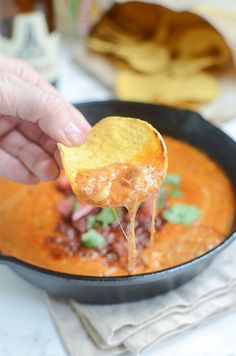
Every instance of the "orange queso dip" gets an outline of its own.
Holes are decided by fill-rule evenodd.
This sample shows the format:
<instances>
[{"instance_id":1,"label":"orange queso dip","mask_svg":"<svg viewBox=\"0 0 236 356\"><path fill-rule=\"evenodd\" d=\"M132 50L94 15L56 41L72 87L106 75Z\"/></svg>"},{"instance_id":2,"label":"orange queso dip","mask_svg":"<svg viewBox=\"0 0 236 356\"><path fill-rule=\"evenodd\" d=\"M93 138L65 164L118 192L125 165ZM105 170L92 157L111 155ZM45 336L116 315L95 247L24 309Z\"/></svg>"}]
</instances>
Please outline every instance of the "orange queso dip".
<instances>
[{"instance_id":1,"label":"orange queso dip","mask_svg":"<svg viewBox=\"0 0 236 356\"><path fill-rule=\"evenodd\" d=\"M64 177L60 177L57 181L50 183L41 183L35 186L28 186L15 183L0 178L0 250L2 254L14 256L40 267L67 273L98 276L126 275L128 253L127 242L122 231L128 234L130 225L128 214L126 208L119 208L114 213L112 209L106 208L95 208L78 203ZM131 273L144 273L163 269L183 263L200 255L220 244L231 230L235 214L235 206L234 195L230 181L220 167L204 153L188 144L170 137L164 137L168 149L169 165L167 177L160 192L157 204L156 232L153 243L150 243L151 216L148 201L140 205L136 216L135 227L137 251L137 262L135 270Z\"/></svg>"}]
</instances>

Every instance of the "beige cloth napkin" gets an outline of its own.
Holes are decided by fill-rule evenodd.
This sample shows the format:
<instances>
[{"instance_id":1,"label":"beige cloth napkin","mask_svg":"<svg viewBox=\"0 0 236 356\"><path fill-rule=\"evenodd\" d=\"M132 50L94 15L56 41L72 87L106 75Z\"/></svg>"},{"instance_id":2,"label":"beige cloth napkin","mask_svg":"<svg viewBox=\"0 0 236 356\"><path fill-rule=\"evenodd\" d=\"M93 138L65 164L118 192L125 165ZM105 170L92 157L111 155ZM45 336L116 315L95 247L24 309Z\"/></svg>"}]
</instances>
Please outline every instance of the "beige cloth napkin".
<instances>
[{"instance_id":1,"label":"beige cloth napkin","mask_svg":"<svg viewBox=\"0 0 236 356\"><path fill-rule=\"evenodd\" d=\"M138 302L126 303L118 305L96 306L80 304L74 301L69 301L48 297L48 303L51 314L66 348L70 356L91 355L117 355L126 352L133 354L141 354L159 343L194 327L223 311L236 306L236 241L216 257L212 264L194 279L177 289L151 299Z\"/></svg>"}]
</instances>

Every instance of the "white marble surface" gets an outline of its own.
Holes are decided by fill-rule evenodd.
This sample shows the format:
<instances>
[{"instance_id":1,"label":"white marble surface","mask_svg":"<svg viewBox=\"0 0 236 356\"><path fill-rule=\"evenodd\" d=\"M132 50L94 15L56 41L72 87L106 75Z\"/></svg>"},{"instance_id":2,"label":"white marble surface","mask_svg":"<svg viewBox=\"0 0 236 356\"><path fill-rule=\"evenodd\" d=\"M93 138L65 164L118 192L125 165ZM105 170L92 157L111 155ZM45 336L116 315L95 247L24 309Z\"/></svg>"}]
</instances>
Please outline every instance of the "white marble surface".
<instances>
[{"instance_id":1,"label":"white marble surface","mask_svg":"<svg viewBox=\"0 0 236 356\"><path fill-rule=\"evenodd\" d=\"M51 320L44 301L44 292L32 286L20 278L5 266L0 266L0 356L67 356L66 352L63 347ZM145 355L148 356L236 356L236 309L223 314L203 325L187 333L181 335L165 343ZM63 96L72 102L107 99L112 96L109 92L85 73L78 69L69 62L68 55L65 53L62 58L61 65L61 77L59 85L59 89ZM236 139L236 119L232 122L224 125L224 130L229 134Z\"/></svg>"}]
</instances>

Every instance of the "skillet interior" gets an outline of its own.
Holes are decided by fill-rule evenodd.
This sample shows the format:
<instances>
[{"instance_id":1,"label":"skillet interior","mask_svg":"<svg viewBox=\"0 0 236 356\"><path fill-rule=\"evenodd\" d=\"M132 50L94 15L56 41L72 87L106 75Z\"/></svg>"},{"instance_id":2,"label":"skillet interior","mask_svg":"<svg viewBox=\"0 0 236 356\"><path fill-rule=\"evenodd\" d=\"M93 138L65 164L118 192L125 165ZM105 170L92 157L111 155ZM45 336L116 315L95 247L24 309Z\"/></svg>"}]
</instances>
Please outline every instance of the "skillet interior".
<instances>
[{"instance_id":1,"label":"skillet interior","mask_svg":"<svg viewBox=\"0 0 236 356\"><path fill-rule=\"evenodd\" d=\"M162 271L142 275L118 277L89 277L59 273L36 267L12 257L8 256L0 256L0 260L8 264L19 274L34 284L39 286L54 294L66 297L74 298L81 302L94 303L113 303L143 299L161 293L165 292L185 282L201 271L206 265L210 263L216 254L230 243L235 238L235 234L232 234L220 245L211 251L187 263ZM111 115L129 116L138 117L147 120L162 133L181 139L203 150L222 166L229 177L233 185L234 191L236 191L236 172L234 168L234 161L232 157L236 156L236 143L218 129L203 119L196 113L189 111L147 104L117 101L108 101L104 102L99 102L80 104L76 105L82 112L92 125L104 117Z\"/></svg>"}]
</instances>

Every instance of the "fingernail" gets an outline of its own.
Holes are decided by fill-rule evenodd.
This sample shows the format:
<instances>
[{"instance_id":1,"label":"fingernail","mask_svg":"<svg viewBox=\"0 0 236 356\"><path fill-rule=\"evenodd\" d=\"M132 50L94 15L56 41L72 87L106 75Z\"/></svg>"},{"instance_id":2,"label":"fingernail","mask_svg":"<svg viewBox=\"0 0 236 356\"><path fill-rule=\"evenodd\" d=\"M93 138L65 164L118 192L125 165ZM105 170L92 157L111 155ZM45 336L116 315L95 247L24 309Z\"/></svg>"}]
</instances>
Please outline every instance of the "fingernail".
<instances>
[{"instance_id":1,"label":"fingernail","mask_svg":"<svg viewBox=\"0 0 236 356\"><path fill-rule=\"evenodd\" d=\"M82 131L72 122L71 122L67 124L64 131L68 139L71 143L72 144L77 145L83 143L85 139L85 135L83 131Z\"/></svg>"}]
</instances>

